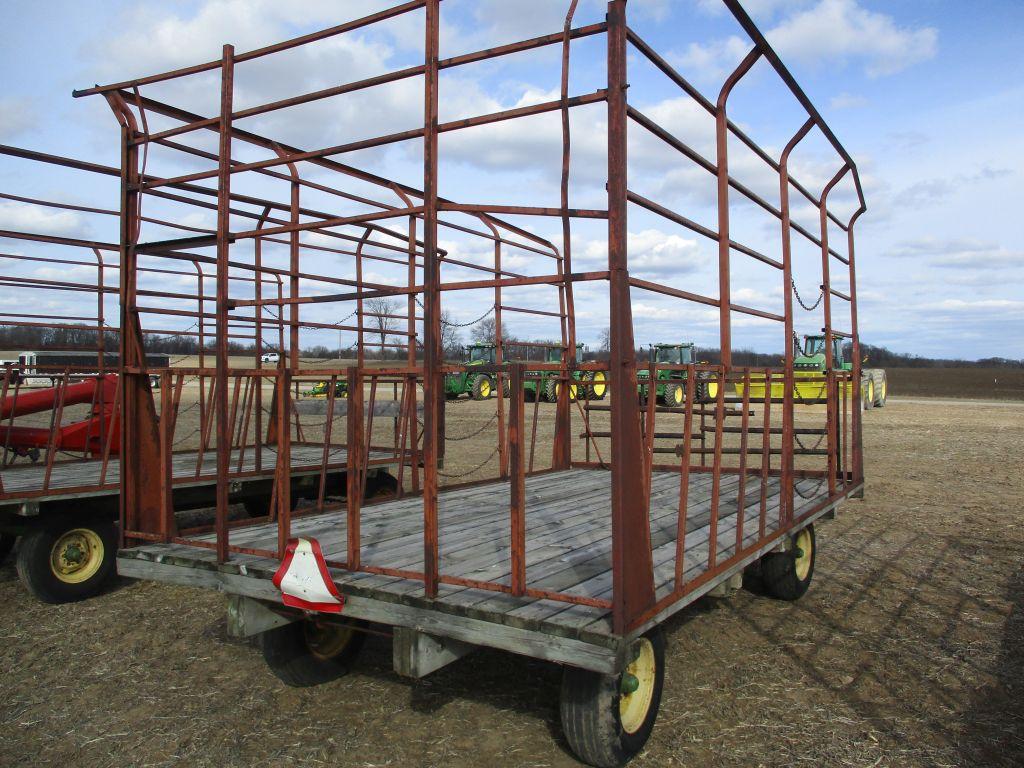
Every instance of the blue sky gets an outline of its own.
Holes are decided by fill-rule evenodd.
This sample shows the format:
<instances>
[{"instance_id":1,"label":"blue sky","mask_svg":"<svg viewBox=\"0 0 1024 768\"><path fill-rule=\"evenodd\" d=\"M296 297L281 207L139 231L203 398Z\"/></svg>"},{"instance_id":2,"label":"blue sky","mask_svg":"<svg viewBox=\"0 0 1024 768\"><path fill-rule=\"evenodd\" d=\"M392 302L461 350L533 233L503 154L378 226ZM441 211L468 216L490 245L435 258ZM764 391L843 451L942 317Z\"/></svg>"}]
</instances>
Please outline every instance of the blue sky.
<instances>
[{"instance_id":1,"label":"blue sky","mask_svg":"<svg viewBox=\"0 0 1024 768\"><path fill-rule=\"evenodd\" d=\"M870 209L858 225L857 254L862 340L922 355L1024 358L1024 218L1020 213L1024 167L1024 4L1017 2L822 0L750 0L746 6L859 165ZM343 4L321 0L285 4L262 0L196 0L192 2L27 3L4 1L0 51L0 142L112 164L118 161L117 127L101 98L71 99L71 88L146 74L217 57L223 41L243 50L346 20L388 4L364 0ZM441 192L461 201L557 205L559 142L557 114L443 137ZM414 64L423 58L419 16L239 72L237 107ZM630 24L713 101L722 77L748 49L739 27L715 0L631 0ZM422 113L415 82L346 102L335 101L253 124L253 128L308 148L415 126ZM553 49L451 71L442 77L442 121L550 99L558 81L558 51ZM631 269L642 277L716 296L715 245L638 209L630 208ZM567 3L444 0L442 57L559 30ZM673 156L637 126L630 126L630 188L713 227L713 177ZM757 65L730 100L730 115L776 156L802 117L765 64ZM707 118L635 53L630 58L630 102L714 160ZM26 162L0 157L0 191L114 208L117 185L70 171L34 168ZM716 311L637 293L634 308L637 342L679 340L717 344ZM596 104L573 112L572 204L578 207L603 206L603 108ZM46 211L0 200L0 226L116 240L115 222L94 216ZM736 302L779 312L783 289L777 272L734 254L733 295ZM351 163L420 187L419 146L399 146L349 156ZM776 220L737 200L732 210L734 239L777 256L779 238ZM571 93L587 93L603 85L603 39L595 38L573 44ZM838 167L821 139L812 134L793 157L794 174L817 190ZM589 284L576 291L581 340L594 344L607 321L603 287ZM201 76L186 88L144 89L144 94L212 113L217 83ZM581 223L572 240L577 269L598 269L605 256L600 222ZM736 346L781 350L781 327L737 315L734 330ZM813 248L798 245L794 254L798 289L806 299L816 297L821 261ZM757 161L731 146L730 167L740 179L769 195L773 184ZM484 292L451 298L447 306L457 321L483 314L490 299ZM442 232L443 244L466 260L484 263L490 253L483 244ZM523 337L553 336L550 320L506 316L514 332ZM511 305L551 308L552 289L533 288L506 297ZM545 271L543 260L509 253L509 267L534 275ZM517 221L560 244L557 219ZM154 152L151 171L171 173L197 170ZM577 24L602 19L603 3L581 0ZM332 323L352 308L321 306L304 317ZM323 257L311 270L345 275L352 265ZM806 333L821 327L820 312L798 314L797 328ZM817 229L816 215L804 206L794 214L810 229ZM834 192L840 212L851 202L848 187ZM6 241L0 250L29 253L34 247ZM24 300L3 288L0 304L14 306ZM373 275L382 283L400 280L384 266ZM480 275L447 267L446 280ZM171 236L155 227L146 237Z\"/></svg>"}]
</instances>

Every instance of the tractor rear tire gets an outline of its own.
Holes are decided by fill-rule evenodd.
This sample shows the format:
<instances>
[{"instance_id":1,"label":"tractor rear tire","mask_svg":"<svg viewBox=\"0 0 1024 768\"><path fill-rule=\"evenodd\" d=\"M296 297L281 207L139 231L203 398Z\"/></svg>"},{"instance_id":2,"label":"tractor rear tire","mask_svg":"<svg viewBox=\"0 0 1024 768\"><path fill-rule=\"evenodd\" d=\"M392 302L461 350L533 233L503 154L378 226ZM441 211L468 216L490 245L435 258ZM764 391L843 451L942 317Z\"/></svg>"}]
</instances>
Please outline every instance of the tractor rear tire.
<instances>
[{"instance_id":1,"label":"tractor rear tire","mask_svg":"<svg viewBox=\"0 0 1024 768\"><path fill-rule=\"evenodd\" d=\"M91 597L100 592L106 582L115 572L115 561L118 539L116 522L106 517L90 517L58 516L48 520L31 532L22 536L16 561L19 578L34 596L43 602L54 604L73 602Z\"/></svg>"},{"instance_id":2,"label":"tractor rear tire","mask_svg":"<svg viewBox=\"0 0 1024 768\"><path fill-rule=\"evenodd\" d=\"M293 687L307 687L329 682L345 675L350 671L364 644L366 635L357 629L358 621L348 626L308 619L304 619L264 632L260 636L260 644L266 663L275 676L287 685Z\"/></svg>"},{"instance_id":3,"label":"tractor rear tire","mask_svg":"<svg viewBox=\"0 0 1024 768\"><path fill-rule=\"evenodd\" d=\"M558 382L556 377L553 376L548 378L544 385L544 389L545 401L553 403L557 402L558 392L557 386Z\"/></svg>"},{"instance_id":4,"label":"tractor rear tire","mask_svg":"<svg viewBox=\"0 0 1024 768\"><path fill-rule=\"evenodd\" d=\"M760 564L761 576L765 589L770 596L780 600L795 601L806 593L813 577L816 552L816 539L813 525L809 525L797 533L792 539L789 551L768 554L763 557Z\"/></svg>"},{"instance_id":5,"label":"tractor rear tire","mask_svg":"<svg viewBox=\"0 0 1024 768\"><path fill-rule=\"evenodd\" d=\"M17 536L9 533L0 533L0 565L2 565L12 550L17 540Z\"/></svg>"},{"instance_id":6,"label":"tractor rear tire","mask_svg":"<svg viewBox=\"0 0 1024 768\"><path fill-rule=\"evenodd\" d=\"M664 398L665 405L672 407L678 407L682 406L685 400L685 385L678 382L670 382L666 384L664 392Z\"/></svg>"},{"instance_id":7,"label":"tractor rear tire","mask_svg":"<svg viewBox=\"0 0 1024 768\"><path fill-rule=\"evenodd\" d=\"M873 403L873 407L884 407L887 399L887 379L886 372L882 369L871 369L871 375L874 385L875 397Z\"/></svg>"},{"instance_id":8,"label":"tractor rear tire","mask_svg":"<svg viewBox=\"0 0 1024 768\"><path fill-rule=\"evenodd\" d=\"M493 384L488 376L481 374L474 379L471 394L472 399L479 401L489 399L493 390Z\"/></svg>"},{"instance_id":9,"label":"tractor rear tire","mask_svg":"<svg viewBox=\"0 0 1024 768\"><path fill-rule=\"evenodd\" d=\"M665 641L661 627L656 627L635 642L631 650L636 654L622 675L609 675L567 666L563 669L560 709L563 732L572 750L582 762L598 768L617 768L624 765L644 747L654 727L663 689L665 659Z\"/></svg>"},{"instance_id":10,"label":"tractor rear tire","mask_svg":"<svg viewBox=\"0 0 1024 768\"><path fill-rule=\"evenodd\" d=\"M396 496L399 488L398 480L395 476L388 472L379 472L373 477L367 480L365 492L365 498L376 500L390 498Z\"/></svg>"},{"instance_id":11,"label":"tractor rear tire","mask_svg":"<svg viewBox=\"0 0 1024 768\"><path fill-rule=\"evenodd\" d=\"M591 400L603 400L607 395L608 386L607 375L604 371L592 371L587 374L587 384L585 390L586 399Z\"/></svg>"},{"instance_id":12,"label":"tractor rear tire","mask_svg":"<svg viewBox=\"0 0 1024 768\"><path fill-rule=\"evenodd\" d=\"M875 395L873 378L871 376L867 376L865 380L865 388L863 396L864 407L865 411L874 408Z\"/></svg>"}]
</instances>

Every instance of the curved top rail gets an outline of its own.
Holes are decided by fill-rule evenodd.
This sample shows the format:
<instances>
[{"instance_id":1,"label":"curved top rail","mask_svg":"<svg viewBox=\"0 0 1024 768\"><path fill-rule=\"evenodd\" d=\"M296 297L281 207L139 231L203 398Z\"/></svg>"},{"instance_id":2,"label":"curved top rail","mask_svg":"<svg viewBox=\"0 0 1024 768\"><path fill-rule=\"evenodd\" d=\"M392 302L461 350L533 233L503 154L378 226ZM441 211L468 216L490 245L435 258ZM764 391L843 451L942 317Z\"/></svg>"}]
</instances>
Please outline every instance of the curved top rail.
<instances>
[{"instance_id":1,"label":"curved top rail","mask_svg":"<svg viewBox=\"0 0 1024 768\"><path fill-rule=\"evenodd\" d=\"M738 0L722 0L756 46L762 53L818 128L847 165L852 172L860 207L851 219L849 227L860 213L864 212L867 207L856 163L842 144L804 91L755 23L743 8Z\"/></svg>"}]
</instances>

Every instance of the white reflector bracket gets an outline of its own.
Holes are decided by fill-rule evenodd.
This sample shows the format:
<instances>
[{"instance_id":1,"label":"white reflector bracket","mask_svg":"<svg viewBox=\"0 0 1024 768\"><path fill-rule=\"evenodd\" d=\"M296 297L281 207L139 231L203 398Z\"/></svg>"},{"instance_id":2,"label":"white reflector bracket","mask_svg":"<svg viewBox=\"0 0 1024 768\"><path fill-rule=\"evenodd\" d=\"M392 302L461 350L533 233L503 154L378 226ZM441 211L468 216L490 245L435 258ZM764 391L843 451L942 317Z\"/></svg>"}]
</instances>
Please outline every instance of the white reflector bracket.
<instances>
[{"instance_id":1,"label":"white reflector bracket","mask_svg":"<svg viewBox=\"0 0 1024 768\"><path fill-rule=\"evenodd\" d=\"M284 558L273 578L274 585L281 591L284 605L302 609L327 613L340 613L344 605L344 600L330 576L320 545L315 538L299 538L288 541Z\"/></svg>"}]
</instances>

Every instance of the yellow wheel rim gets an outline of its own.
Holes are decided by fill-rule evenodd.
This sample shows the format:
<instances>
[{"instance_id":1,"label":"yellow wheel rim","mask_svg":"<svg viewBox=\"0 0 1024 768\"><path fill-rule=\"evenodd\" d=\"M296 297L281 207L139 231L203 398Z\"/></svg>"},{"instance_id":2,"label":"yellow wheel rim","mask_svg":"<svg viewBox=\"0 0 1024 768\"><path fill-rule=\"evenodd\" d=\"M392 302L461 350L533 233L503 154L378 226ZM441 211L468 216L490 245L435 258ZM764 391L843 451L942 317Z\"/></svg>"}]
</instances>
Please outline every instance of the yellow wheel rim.
<instances>
[{"instance_id":1,"label":"yellow wheel rim","mask_svg":"<svg viewBox=\"0 0 1024 768\"><path fill-rule=\"evenodd\" d=\"M353 636L354 630L350 627L325 623L314 620L304 621L304 633L307 646L314 657L322 661L327 661L336 657L345 650Z\"/></svg>"},{"instance_id":2,"label":"yellow wheel rim","mask_svg":"<svg viewBox=\"0 0 1024 768\"><path fill-rule=\"evenodd\" d=\"M604 396L607 390L606 377L605 373L602 371L595 371L593 375L592 384L592 391L595 397L600 398Z\"/></svg>"},{"instance_id":3,"label":"yellow wheel rim","mask_svg":"<svg viewBox=\"0 0 1024 768\"><path fill-rule=\"evenodd\" d=\"M570 384L569 386L568 393L570 401L577 400L578 388L576 384ZM555 387L556 397L560 395L561 391L562 384L558 382Z\"/></svg>"},{"instance_id":4,"label":"yellow wheel rim","mask_svg":"<svg viewBox=\"0 0 1024 768\"><path fill-rule=\"evenodd\" d=\"M647 638L640 638L634 647L637 654L635 659L628 665L622 677L622 690L620 694L619 707L620 722L627 733L634 734L641 728L648 714L654 694L656 671L656 661L652 643Z\"/></svg>"},{"instance_id":5,"label":"yellow wheel rim","mask_svg":"<svg viewBox=\"0 0 1024 768\"><path fill-rule=\"evenodd\" d=\"M883 379L881 387L881 398L884 402L887 396L887 380Z\"/></svg>"},{"instance_id":6,"label":"yellow wheel rim","mask_svg":"<svg viewBox=\"0 0 1024 768\"><path fill-rule=\"evenodd\" d=\"M873 403L875 399L875 393L873 381L869 381L868 388L868 400Z\"/></svg>"},{"instance_id":7,"label":"yellow wheel rim","mask_svg":"<svg viewBox=\"0 0 1024 768\"><path fill-rule=\"evenodd\" d=\"M684 399L682 387L676 386L674 389L673 398L675 405L681 405Z\"/></svg>"},{"instance_id":8,"label":"yellow wheel rim","mask_svg":"<svg viewBox=\"0 0 1024 768\"><path fill-rule=\"evenodd\" d=\"M708 383L707 390L709 398L717 398L719 390L719 386L717 382L713 381Z\"/></svg>"},{"instance_id":9,"label":"yellow wheel rim","mask_svg":"<svg viewBox=\"0 0 1024 768\"><path fill-rule=\"evenodd\" d=\"M805 528L798 533L795 542L795 547L798 552L795 562L795 569L797 577L802 581L806 579L810 571L813 555L813 540L809 529Z\"/></svg>"},{"instance_id":10,"label":"yellow wheel rim","mask_svg":"<svg viewBox=\"0 0 1024 768\"><path fill-rule=\"evenodd\" d=\"M491 387L490 383L488 379L483 379L481 383L480 390L482 396L486 398L490 396L491 392Z\"/></svg>"},{"instance_id":11,"label":"yellow wheel rim","mask_svg":"<svg viewBox=\"0 0 1024 768\"><path fill-rule=\"evenodd\" d=\"M51 549L50 558L51 572L62 582L72 584L85 582L98 572L104 560L104 545L100 536L90 529L80 528L67 531L58 538Z\"/></svg>"}]
</instances>

